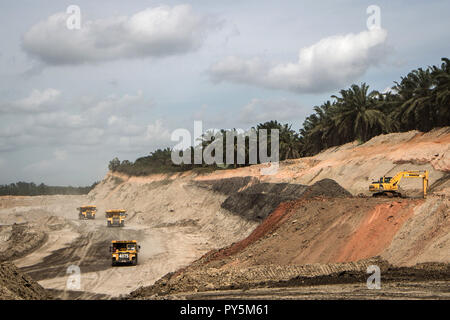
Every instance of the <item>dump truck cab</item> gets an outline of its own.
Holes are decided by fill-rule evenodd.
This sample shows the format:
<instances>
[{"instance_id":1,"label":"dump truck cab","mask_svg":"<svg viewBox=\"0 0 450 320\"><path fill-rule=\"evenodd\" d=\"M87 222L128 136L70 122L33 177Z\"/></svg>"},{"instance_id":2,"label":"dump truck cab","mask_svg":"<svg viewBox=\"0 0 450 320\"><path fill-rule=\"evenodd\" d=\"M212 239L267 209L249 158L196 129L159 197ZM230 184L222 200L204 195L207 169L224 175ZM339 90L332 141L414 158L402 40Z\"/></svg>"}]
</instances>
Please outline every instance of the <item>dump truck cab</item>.
<instances>
[{"instance_id":1,"label":"dump truck cab","mask_svg":"<svg viewBox=\"0 0 450 320\"><path fill-rule=\"evenodd\" d=\"M126 264L137 265L138 261L138 253L141 247L138 245L136 240L124 240L126 241L113 240L111 243L110 250L112 257L112 266L114 266L122 264Z\"/></svg>"},{"instance_id":2,"label":"dump truck cab","mask_svg":"<svg viewBox=\"0 0 450 320\"><path fill-rule=\"evenodd\" d=\"M97 210L96 206L92 205L85 205L87 206L82 206L76 209L80 210L79 211L79 219L95 219L95 217Z\"/></svg>"},{"instance_id":3,"label":"dump truck cab","mask_svg":"<svg viewBox=\"0 0 450 320\"><path fill-rule=\"evenodd\" d=\"M119 210L108 210L105 215L107 219L107 226L110 227L116 226L118 227L122 227L124 226L125 218L127 217L126 210L122 209L117 209Z\"/></svg>"}]
</instances>

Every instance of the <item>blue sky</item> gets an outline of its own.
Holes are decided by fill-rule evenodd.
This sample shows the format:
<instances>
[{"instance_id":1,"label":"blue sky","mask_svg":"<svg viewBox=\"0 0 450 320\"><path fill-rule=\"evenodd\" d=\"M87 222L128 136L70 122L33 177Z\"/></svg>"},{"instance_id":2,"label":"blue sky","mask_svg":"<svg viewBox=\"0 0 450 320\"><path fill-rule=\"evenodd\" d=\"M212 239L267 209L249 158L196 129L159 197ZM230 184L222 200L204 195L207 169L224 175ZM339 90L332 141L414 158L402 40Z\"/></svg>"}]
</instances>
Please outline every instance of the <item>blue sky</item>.
<instances>
[{"instance_id":1,"label":"blue sky","mask_svg":"<svg viewBox=\"0 0 450 320\"><path fill-rule=\"evenodd\" d=\"M205 128L245 128L263 121L275 119L291 123L296 131L315 105L319 105L341 89L353 83L367 82L372 89L383 91L414 68L440 64L440 58L450 53L449 23L444 14L450 11L450 3L446 1L282 1L78 1L21 1L0 3L0 18L2 22L0 54L0 183L9 183L21 180L57 184L86 185L102 178L106 172L108 163L113 157L133 160L157 148L174 145L170 140L170 133L177 128L193 129L193 120L202 120ZM81 30L68 30L64 23L69 17L65 11L69 5L77 5L81 11ZM380 7L380 29L369 31L366 25L368 5Z\"/></svg>"}]
</instances>

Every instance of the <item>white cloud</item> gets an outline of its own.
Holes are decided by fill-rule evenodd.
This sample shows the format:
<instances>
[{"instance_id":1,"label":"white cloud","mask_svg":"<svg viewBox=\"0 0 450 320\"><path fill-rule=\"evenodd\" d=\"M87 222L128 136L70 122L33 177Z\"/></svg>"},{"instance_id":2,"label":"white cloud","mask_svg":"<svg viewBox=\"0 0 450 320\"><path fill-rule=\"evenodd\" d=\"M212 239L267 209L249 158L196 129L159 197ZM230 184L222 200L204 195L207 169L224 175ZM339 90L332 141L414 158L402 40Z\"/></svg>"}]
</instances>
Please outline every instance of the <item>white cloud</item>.
<instances>
[{"instance_id":1,"label":"white cloud","mask_svg":"<svg viewBox=\"0 0 450 320\"><path fill-rule=\"evenodd\" d=\"M56 160L62 161L67 159L68 154L67 151L63 150L55 150L53 154Z\"/></svg>"},{"instance_id":2,"label":"white cloud","mask_svg":"<svg viewBox=\"0 0 450 320\"><path fill-rule=\"evenodd\" d=\"M16 123L11 123L13 124L5 125L0 127L0 138L10 138L18 136L22 134L23 132L23 123L20 124Z\"/></svg>"},{"instance_id":3,"label":"white cloud","mask_svg":"<svg viewBox=\"0 0 450 320\"><path fill-rule=\"evenodd\" d=\"M69 105L64 105L64 110L43 109L39 112L21 113L11 113L0 128L0 151L11 151L34 147L50 146L58 149L52 153L56 159L62 159L67 156L67 148L81 147L98 148L108 148L113 150L132 151L152 150L152 148L165 146L171 143L169 130L164 124L162 120L152 120L147 124L141 119L144 111L149 109L140 109L141 106L152 106L151 102L146 99L142 91L135 94L111 95L101 99L89 97L81 97L72 101ZM17 100L24 105L31 105L31 96L36 97L35 104L40 105L53 99L45 99L41 96L51 97L53 95L43 95L33 94L29 97ZM45 161L34 165L39 166L47 166L49 162ZM45 90L41 92L49 92L52 90ZM12 105L11 102L4 105ZM58 96L62 94L58 91Z\"/></svg>"},{"instance_id":4,"label":"white cloud","mask_svg":"<svg viewBox=\"0 0 450 320\"><path fill-rule=\"evenodd\" d=\"M186 53L198 49L202 44L208 32L218 24L211 18L194 13L190 5L178 5L173 7L165 6L145 9L129 17L122 16L83 22L80 30L69 30L66 26L66 21L70 15L66 13L60 13L50 16L47 20L39 22L24 34L22 46L26 52L43 62L50 65L73 65L87 63L94 63L127 58L158 57Z\"/></svg>"},{"instance_id":5,"label":"white cloud","mask_svg":"<svg viewBox=\"0 0 450 320\"><path fill-rule=\"evenodd\" d=\"M123 135L130 136L142 134L145 132L145 128L142 126L137 125L131 122L130 120L120 116L116 115L111 115L108 119L107 123L108 123L109 128L114 131Z\"/></svg>"},{"instance_id":6,"label":"white cloud","mask_svg":"<svg viewBox=\"0 0 450 320\"><path fill-rule=\"evenodd\" d=\"M123 119L120 118L114 115L113 115L108 118L108 124L109 126L113 126L122 124Z\"/></svg>"},{"instance_id":7,"label":"white cloud","mask_svg":"<svg viewBox=\"0 0 450 320\"><path fill-rule=\"evenodd\" d=\"M33 126L45 127L50 128L60 128L68 130L69 129L79 129L87 127L90 125L90 121L88 121L88 117L83 114L73 114L65 112L55 111L57 112L53 112L43 113L32 117Z\"/></svg>"},{"instance_id":8,"label":"white cloud","mask_svg":"<svg viewBox=\"0 0 450 320\"><path fill-rule=\"evenodd\" d=\"M171 133L167 127L166 127L161 119L156 119L153 123L149 123L144 129L143 131L138 134L132 135L122 135L119 140L119 145L125 150L135 150L139 151L145 150L149 150L153 149L157 147L167 147L174 143L170 141Z\"/></svg>"},{"instance_id":9,"label":"white cloud","mask_svg":"<svg viewBox=\"0 0 450 320\"><path fill-rule=\"evenodd\" d=\"M146 134L146 136L145 136L147 140L166 140L170 139L170 134L167 128L164 127L162 121L158 119L152 124L147 125Z\"/></svg>"},{"instance_id":10,"label":"white cloud","mask_svg":"<svg viewBox=\"0 0 450 320\"><path fill-rule=\"evenodd\" d=\"M164 148L169 146L174 143L170 140L170 131L164 124L162 120L158 119L144 127L144 130L138 134L134 135L122 135L118 141L122 151L133 151L142 152L142 150L151 150L157 148Z\"/></svg>"},{"instance_id":11,"label":"white cloud","mask_svg":"<svg viewBox=\"0 0 450 320\"><path fill-rule=\"evenodd\" d=\"M40 160L40 161L33 162L25 166L23 169L24 172L42 172L40 171L48 172L52 172L56 166L57 166L66 160L67 160L68 155L67 151L58 149L53 152L53 158Z\"/></svg>"},{"instance_id":12,"label":"white cloud","mask_svg":"<svg viewBox=\"0 0 450 320\"><path fill-rule=\"evenodd\" d=\"M136 95L132 95L126 94L122 96L111 95L106 98L99 101L89 103L88 108L91 115L104 115L111 112L129 112L131 108L141 104L146 103L145 102L142 90L139 90Z\"/></svg>"},{"instance_id":13,"label":"white cloud","mask_svg":"<svg viewBox=\"0 0 450 320\"><path fill-rule=\"evenodd\" d=\"M13 113L36 113L49 111L55 107L55 103L59 98L62 93L58 90L51 88L43 90L38 90L36 89L31 92L29 96L15 101L3 103L0 104L0 109L2 112Z\"/></svg>"},{"instance_id":14,"label":"white cloud","mask_svg":"<svg viewBox=\"0 0 450 320\"><path fill-rule=\"evenodd\" d=\"M252 99L249 103L242 108L239 115L239 120L244 124L254 125L257 123L273 120L292 122L292 119L299 119L305 114L304 107L299 103L285 99L274 100Z\"/></svg>"},{"instance_id":15,"label":"white cloud","mask_svg":"<svg viewBox=\"0 0 450 320\"><path fill-rule=\"evenodd\" d=\"M385 43L388 33L383 29L373 29L355 34L339 35L325 38L314 44L300 50L297 62L288 63L273 63L257 58L246 59L234 56L229 56L211 66L209 72L214 81L227 81L250 84L268 88L288 90L301 93L305 92L310 93L323 92L345 86L359 78L371 67L380 63L387 53Z\"/></svg>"}]
</instances>

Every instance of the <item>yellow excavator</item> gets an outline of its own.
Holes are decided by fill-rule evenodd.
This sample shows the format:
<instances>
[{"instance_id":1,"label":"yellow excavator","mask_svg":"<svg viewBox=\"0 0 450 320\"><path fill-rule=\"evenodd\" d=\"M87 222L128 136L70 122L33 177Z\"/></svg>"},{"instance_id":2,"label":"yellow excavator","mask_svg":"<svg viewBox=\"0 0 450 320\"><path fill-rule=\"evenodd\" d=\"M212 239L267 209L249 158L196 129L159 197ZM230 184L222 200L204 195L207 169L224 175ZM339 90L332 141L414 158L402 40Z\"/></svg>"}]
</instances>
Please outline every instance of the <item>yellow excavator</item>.
<instances>
[{"instance_id":1,"label":"yellow excavator","mask_svg":"<svg viewBox=\"0 0 450 320\"><path fill-rule=\"evenodd\" d=\"M400 197L403 195L399 190L399 184L402 178L423 178L423 196L425 199L427 194L428 180L428 171L416 171L402 171L398 173L392 177L381 177L380 180L372 182L369 187L369 191L372 192L374 197L381 196L396 197Z\"/></svg>"}]
</instances>

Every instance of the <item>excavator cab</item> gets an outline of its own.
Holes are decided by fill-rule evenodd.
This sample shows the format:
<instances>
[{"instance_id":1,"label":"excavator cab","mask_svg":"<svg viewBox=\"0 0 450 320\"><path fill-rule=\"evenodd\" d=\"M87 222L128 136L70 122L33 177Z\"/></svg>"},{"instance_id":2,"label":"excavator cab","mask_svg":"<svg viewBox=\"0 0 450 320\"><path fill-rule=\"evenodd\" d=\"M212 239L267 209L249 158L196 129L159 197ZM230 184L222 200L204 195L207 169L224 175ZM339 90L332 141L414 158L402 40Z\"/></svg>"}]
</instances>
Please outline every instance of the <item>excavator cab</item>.
<instances>
[{"instance_id":1,"label":"excavator cab","mask_svg":"<svg viewBox=\"0 0 450 320\"><path fill-rule=\"evenodd\" d=\"M392 178L393 177L380 177L378 181L372 181L372 184L377 183L389 183Z\"/></svg>"}]
</instances>

